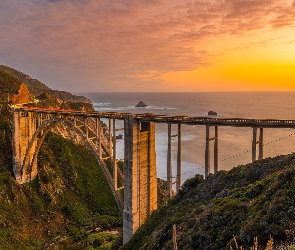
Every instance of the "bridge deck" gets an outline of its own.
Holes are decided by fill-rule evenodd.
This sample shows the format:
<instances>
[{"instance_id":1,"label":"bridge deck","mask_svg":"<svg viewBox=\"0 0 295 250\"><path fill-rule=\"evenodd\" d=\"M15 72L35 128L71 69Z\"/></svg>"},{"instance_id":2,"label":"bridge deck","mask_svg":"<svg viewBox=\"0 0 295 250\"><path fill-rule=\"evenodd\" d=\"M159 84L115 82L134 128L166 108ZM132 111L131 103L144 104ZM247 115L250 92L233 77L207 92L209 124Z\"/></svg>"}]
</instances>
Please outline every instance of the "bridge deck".
<instances>
[{"instance_id":1,"label":"bridge deck","mask_svg":"<svg viewBox=\"0 0 295 250\"><path fill-rule=\"evenodd\" d=\"M194 125L224 126L249 127L274 128L295 128L295 120L289 120L267 119L256 119L234 118L226 118L204 117L182 116L178 116L158 115L150 113L138 114L127 113L111 112L82 112L67 110L46 109L26 108L21 108L17 110L28 112L34 112L52 114L59 115L63 115L89 117L98 118L96 117L112 119L124 120L126 116L132 116L137 119L143 122L168 123Z\"/></svg>"}]
</instances>

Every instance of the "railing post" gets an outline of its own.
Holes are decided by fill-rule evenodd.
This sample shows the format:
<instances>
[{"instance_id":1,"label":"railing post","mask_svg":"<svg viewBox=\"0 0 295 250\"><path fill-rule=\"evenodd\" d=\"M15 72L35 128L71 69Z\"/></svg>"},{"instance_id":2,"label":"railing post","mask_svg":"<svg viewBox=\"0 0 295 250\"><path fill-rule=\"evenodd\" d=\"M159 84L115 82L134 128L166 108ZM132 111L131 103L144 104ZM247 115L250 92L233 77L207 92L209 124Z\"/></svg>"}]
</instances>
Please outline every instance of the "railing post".
<instances>
[{"instance_id":1,"label":"railing post","mask_svg":"<svg viewBox=\"0 0 295 250\"><path fill-rule=\"evenodd\" d=\"M178 141L177 158L177 176L176 189L177 193L181 188L182 180L182 173L181 158L182 154L181 156L181 124L178 124Z\"/></svg>"},{"instance_id":2,"label":"railing post","mask_svg":"<svg viewBox=\"0 0 295 250\"><path fill-rule=\"evenodd\" d=\"M257 128L255 125L253 128L253 132L252 147L252 162L256 161L256 151L257 135Z\"/></svg>"},{"instance_id":3,"label":"railing post","mask_svg":"<svg viewBox=\"0 0 295 250\"><path fill-rule=\"evenodd\" d=\"M167 194L168 198L171 198L172 196L172 164L171 147L171 125L172 124L168 123L168 142L167 159Z\"/></svg>"},{"instance_id":4,"label":"railing post","mask_svg":"<svg viewBox=\"0 0 295 250\"><path fill-rule=\"evenodd\" d=\"M208 125L206 125L206 139L205 156L205 178L208 177L208 176L210 172L210 149L209 145L210 139L210 126Z\"/></svg>"}]
</instances>

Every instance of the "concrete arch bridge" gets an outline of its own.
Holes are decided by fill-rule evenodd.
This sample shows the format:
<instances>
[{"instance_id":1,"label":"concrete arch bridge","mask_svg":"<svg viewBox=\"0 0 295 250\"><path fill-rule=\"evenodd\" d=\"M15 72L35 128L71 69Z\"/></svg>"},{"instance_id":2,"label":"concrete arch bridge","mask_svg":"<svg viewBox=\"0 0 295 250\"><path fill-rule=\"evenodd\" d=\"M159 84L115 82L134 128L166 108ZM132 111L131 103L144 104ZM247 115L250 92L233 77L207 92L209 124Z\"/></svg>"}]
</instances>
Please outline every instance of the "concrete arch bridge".
<instances>
[{"instance_id":1,"label":"concrete arch bridge","mask_svg":"<svg viewBox=\"0 0 295 250\"><path fill-rule=\"evenodd\" d=\"M176 192L181 188L182 179L181 156L181 125L201 125L206 127L205 154L205 178L210 172L210 141L214 141L214 172L218 170L218 126L250 127L253 131L252 148L252 161L256 160L257 144L259 149L258 159L263 159L263 128L295 128L295 120L264 120L233 118L217 118L201 117L171 116L148 114L138 114L107 112L78 112L69 110L22 108L12 108L12 125L13 169L16 181L21 184L33 180L38 175L37 160L38 153L47 133L60 125L66 128L81 140L93 153L101 167L112 190L123 217L123 240L125 244L137 229L143 224L153 211L157 209L157 184L155 138L155 123L164 123L168 124L167 167L167 191L168 197L172 197L172 185L176 184ZM118 167L116 139L116 135L119 130L124 130L124 169ZM172 182L171 139L176 136L178 140L177 151L177 172L176 181ZM120 128L115 127L118 120L123 121L124 126ZM172 126L177 126L177 134L172 135ZM210 127L214 127L214 136L210 138ZM124 197L120 196L119 190L124 188ZM257 139L257 132L259 128L259 139ZM107 122L103 124L102 119Z\"/></svg>"}]
</instances>

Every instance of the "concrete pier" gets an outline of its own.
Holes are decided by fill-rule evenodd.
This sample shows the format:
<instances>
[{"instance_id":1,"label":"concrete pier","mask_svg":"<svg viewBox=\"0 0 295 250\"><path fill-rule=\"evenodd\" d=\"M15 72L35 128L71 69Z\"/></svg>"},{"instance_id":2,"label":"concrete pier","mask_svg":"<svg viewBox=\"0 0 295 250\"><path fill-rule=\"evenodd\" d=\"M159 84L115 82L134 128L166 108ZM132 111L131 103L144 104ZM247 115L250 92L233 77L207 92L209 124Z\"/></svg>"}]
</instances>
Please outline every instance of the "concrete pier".
<instances>
[{"instance_id":1,"label":"concrete pier","mask_svg":"<svg viewBox=\"0 0 295 250\"><path fill-rule=\"evenodd\" d=\"M215 136L211 138L210 137L210 127L208 124L206 127L206 135L205 154L205 178L206 176L207 178L210 173L210 166L211 168L210 159L210 141L214 140L214 167L213 169L215 174L218 170L218 126L215 126Z\"/></svg>"},{"instance_id":2,"label":"concrete pier","mask_svg":"<svg viewBox=\"0 0 295 250\"><path fill-rule=\"evenodd\" d=\"M123 222L123 242L126 243L137 229L141 225L142 225L151 213L153 211L157 209L157 184L156 167L155 144L155 128L154 123L141 123L131 115L125 118L125 150L124 173L124 199Z\"/></svg>"},{"instance_id":3,"label":"concrete pier","mask_svg":"<svg viewBox=\"0 0 295 250\"><path fill-rule=\"evenodd\" d=\"M177 171L176 188L176 192L179 192L180 188L181 190L182 180L182 166L181 162L182 160L181 143L181 124L178 124L178 138L177 155Z\"/></svg>"}]
</instances>

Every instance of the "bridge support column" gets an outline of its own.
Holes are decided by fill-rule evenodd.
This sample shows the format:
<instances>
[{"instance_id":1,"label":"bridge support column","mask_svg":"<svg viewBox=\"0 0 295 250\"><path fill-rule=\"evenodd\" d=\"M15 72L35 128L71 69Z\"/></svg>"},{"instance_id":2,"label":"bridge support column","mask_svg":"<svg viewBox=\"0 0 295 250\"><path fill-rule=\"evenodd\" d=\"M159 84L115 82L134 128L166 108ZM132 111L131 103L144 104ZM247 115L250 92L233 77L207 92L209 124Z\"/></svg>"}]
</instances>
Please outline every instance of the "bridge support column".
<instances>
[{"instance_id":1,"label":"bridge support column","mask_svg":"<svg viewBox=\"0 0 295 250\"><path fill-rule=\"evenodd\" d=\"M215 136L211 138L210 137L210 126L208 125L206 125L206 137L205 156L205 179L210 173L210 141L213 140L214 140L214 172L215 174L218 170L218 126L215 126Z\"/></svg>"},{"instance_id":2,"label":"bridge support column","mask_svg":"<svg viewBox=\"0 0 295 250\"><path fill-rule=\"evenodd\" d=\"M168 123L168 138L167 159L167 197L170 198L173 196L172 186L176 183L176 192L177 192L181 189L182 177L181 155L181 124L178 124L178 133L174 135L172 135L172 124ZM177 152L177 169L176 182L173 182L172 177L172 137L178 137Z\"/></svg>"},{"instance_id":3,"label":"bridge support column","mask_svg":"<svg viewBox=\"0 0 295 250\"><path fill-rule=\"evenodd\" d=\"M255 160L256 162L256 152L257 136L257 127L253 127L253 132L252 147L252 164Z\"/></svg>"},{"instance_id":4,"label":"bridge support column","mask_svg":"<svg viewBox=\"0 0 295 250\"><path fill-rule=\"evenodd\" d=\"M206 138L205 155L205 178L207 178L210 172L210 147L209 143L210 141L210 126L208 125L206 125Z\"/></svg>"},{"instance_id":5,"label":"bridge support column","mask_svg":"<svg viewBox=\"0 0 295 250\"><path fill-rule=\"evenodd\" d=\"M109 119L109 125L108 129L109 137L109 156L111 160L112 157L112 119Z\"/></svg>"},{"instance_id":6,"label":"bridge support column","mask_svg":"<svg viewBox=\"0 0 295 250\"><path fill-rule=\"evenodd\" d=\"M218 126L215 126L215 131L214 146L214 173L218 172Z\"/></svg>"},{"instance_id":7,"label":"bridge support column","mask_svg":"<svg viewBox=\"0 0 295 250\"><path fill-rule=\"evenodd\" d=\"M259 152L258 159L261 160L263 159L263 128L260 128L259 143Z\"/></svg>"},{"instance_id":8,"label":"bridge support column","mask_svg":"<svg viewBox=\"0 0 295 250\"><path fill-rule=\"evenodd\" d=\"M84 120L84 124L85 130L86 138L87 140L89 136L88 135L88 119L85 115Z\"/></svg>"},{"instance_id":9,"label":"bridge support column","mask_svg":"<svg viewBox=\"0 0 295 250\"><path fill-rule=\"evenodd\" d=\"M26 112L14 111L12 119L12 136L13 158L13 171L17 182L22 183L26 182L29 180L33 180L37 175L37 162L36 158L33 162L33 157L35 152L36 146L36 142L33 142L27 161L28 166L26 166L26 169L29 169L29 173L23 173L22 171L26 153L30 141L36 129L36 123L34 118L34 114L31 112Z\"/></svg>"},{"instance_id":10,"label":"bridge support column","mask_svg":"<svg viewBox=\"0 0 295 250\"><path fill-rule=\"evenodd\" d=\"M125 117L125 150L124 173L124 199L123 222L123 241L124 245L128 241L139 226L143 224L148 217L157 207L157 182L156 167L155 144L155 128L154 123L142 122L141 124L134 116L130 115Z\"/></svg>"},{"instance_id":11,"label":"bridge support column","mask_svg":"<svg viewBox=\"0 0 295 250\"><path fill-rule=\"evenodd\" d=\"M181 155L181 124L178 124L178 140L177 157L177 173L176 188L176 192L177 192L181 189L182 181L182 174Z\"/></svg>"},{"instance_id":12,"label":"bridge support column","mask_svg":"<svg viewBox=\"0 0 295 250\"><path fill-rule=\"evenodd\" d=\"M21 173L22 165L22 161L21 142L21 138L20 119L21 113L19 112L13 112L12 121L12 138L13 158L13 170L15 178L17 182L21 182L21 177L22 177Z\"/></svg>"},{"instance_id":13,"label":"bridge support column","mask_svg":"<svg viewBox=\"0 0 295 250\"><path fill-rule=\"evenodd\" d=\"M113 181L115 190L119 189L118 188L118 170L116 154L116 134L115 119L113 119L113 136L112 134L113 142Z\"/></svg>"},{"instance_id":14,"label":"bridge support column","mask_svg":"<svg viewBox=\"0 0 295 250\"><path fill-rule=\"evenodd\" d=\"M96 118L96 133L97 143L98 149L99 159L103 158L102 157L101 142L101 122L99 118Z\"/></svg>"},{"instance_id":15,"label":"bridge support column","mask_svg":"<svg viewBox=\"0 0 295 250\"><path fill-rule=\"evenodd\" d=\"M172 139L171 130L171 125L169 122L168 127L168 141L167 158L167 194L168 198L171 198L172 196L172 158L171 137Z\"/></svg>"}]
</instances>

